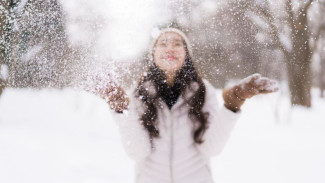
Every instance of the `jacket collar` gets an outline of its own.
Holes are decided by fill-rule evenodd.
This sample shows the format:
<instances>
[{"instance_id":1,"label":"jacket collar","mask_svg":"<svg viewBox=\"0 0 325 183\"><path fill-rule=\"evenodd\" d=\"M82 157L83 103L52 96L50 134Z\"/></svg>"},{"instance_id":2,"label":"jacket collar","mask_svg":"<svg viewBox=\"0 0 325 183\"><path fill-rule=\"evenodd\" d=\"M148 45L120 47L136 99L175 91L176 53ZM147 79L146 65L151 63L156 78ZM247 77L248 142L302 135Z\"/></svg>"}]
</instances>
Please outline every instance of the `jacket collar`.
<instances>
[{"instance_id":1,"label":"jacket collar","mask_svg":"<svg viewBox=\"0 0 325 183\"><path fill-rule=\"evenodd\" d=\"M197 82L192 82L186 89L185 93L185 97L186 99L190 99L195 93L199 88L199 86ZM148 91L149 95L153 96L156 95L157 92L155 87L153 81L146 81L143 85ZM175 104L172 106L171 111L176 109L184 105L186 105L182 95L180 95L177 100ZM160 98L158 100L159 103L157 104L163 106L163 108L168 108L167 104Z\"/></svg>"}]
</instances>

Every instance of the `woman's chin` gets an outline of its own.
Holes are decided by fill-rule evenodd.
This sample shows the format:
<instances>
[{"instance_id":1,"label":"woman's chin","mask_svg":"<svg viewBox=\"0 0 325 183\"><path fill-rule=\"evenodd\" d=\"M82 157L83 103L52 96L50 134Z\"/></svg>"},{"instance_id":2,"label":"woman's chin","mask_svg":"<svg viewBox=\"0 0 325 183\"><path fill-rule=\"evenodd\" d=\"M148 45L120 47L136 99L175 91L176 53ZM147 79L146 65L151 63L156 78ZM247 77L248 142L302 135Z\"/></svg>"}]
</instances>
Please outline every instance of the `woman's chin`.
<instances>
[{"instance_id":1,"label":"woman's chin","mask_svg":"<svg viewBox=\"0 0 325 183\"><path fill-rule=\"evenodd\" d=\"M163 71L168 72L171 73L169 72L174 72L178 70L178 66L174 65L169 65L168 67L164 67L166 68L161 70L165 70Z\"/></svg>"}]
</instances>

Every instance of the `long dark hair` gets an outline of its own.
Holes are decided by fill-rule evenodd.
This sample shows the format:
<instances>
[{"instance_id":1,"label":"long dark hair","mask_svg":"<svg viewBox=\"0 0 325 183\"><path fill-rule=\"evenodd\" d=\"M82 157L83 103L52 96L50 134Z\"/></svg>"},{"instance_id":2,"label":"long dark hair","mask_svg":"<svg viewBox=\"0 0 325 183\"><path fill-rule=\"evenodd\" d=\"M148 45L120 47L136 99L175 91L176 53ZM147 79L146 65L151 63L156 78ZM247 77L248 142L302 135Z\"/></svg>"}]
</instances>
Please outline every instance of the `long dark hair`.
<instances>
[{"instance_id":1,"label":"long dark hair","mask_svg":"<svg viewBox=\"0 0 325 183\"><path fill-rule=\"evenodd\" d=\"M189 109L188 114L190 118L193 122L193 126L195 127L193 137L195 142L199 144L203 143L202 137L208 127L207 121L208 113L201 112L205 101L206 88L201 78L198 73L194 67L192 59L186 46L185 45L186 54L185 61L182 67L177 72L174 84L178 84L180 87L181 95ZM155 138L159 137L159 129L157 129L157 116L158 111L157 107L161 107L161 103L158 100L166 90L167 86L166 81L166 77L165 73L152 62L147 72L141 77L135 92L135 96L139 98L143 103L145 107L145 110L141 117L142 123L149 134L151 141ZM186 93L187 89L195 93L190 98L186 98ZM147 84L148 82L152 84L155 92L153 92L148 88ZM195 83L197 83L196 88Z\"/></svg>"}]
</instances>

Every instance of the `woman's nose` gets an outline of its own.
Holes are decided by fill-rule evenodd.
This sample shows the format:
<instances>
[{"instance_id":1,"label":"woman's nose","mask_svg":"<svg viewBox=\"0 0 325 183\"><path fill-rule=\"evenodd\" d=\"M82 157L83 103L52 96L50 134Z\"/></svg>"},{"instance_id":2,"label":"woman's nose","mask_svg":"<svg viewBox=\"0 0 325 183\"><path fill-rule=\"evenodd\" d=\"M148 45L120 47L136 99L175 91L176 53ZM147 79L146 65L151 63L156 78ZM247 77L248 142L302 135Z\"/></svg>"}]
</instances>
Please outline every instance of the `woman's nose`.
<instances>
[{"instance_id":1,"label":"woman's nose","mask_svg":"<svg viewBox=\"0 0 325 183\"><path fill-rule=\"evenodd\" d=\"M175 47L171 44L168 44L167 47L167 51L170 52L174 52L175 51Z\"/></svg>"}]
</instances>

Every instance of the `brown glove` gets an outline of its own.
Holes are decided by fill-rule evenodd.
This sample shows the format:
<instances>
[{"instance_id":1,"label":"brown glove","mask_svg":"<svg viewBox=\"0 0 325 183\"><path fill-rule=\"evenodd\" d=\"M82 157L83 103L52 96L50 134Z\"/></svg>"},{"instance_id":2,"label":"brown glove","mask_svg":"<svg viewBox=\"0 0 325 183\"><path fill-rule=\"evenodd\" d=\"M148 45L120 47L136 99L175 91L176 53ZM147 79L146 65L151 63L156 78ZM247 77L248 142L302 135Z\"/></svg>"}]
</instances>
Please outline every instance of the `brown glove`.
<instances>
[{"instance_id":1,"label":"brown glove","mask_svg":"<svg viewBox=\"0 0 325 183\"><path fill-rule=\"evenodd\" d=\"M109 105L111 109L115 110L116 112L121 113L128 108L129 104L129 98L126 94L124 90L115 82L111 80L110 75L108 75L104 77L102 76L97 76L94 78L93 85L95 85L91 90L87 90L94 94L99 96L105 100Z\"/></svg>"},{"instance_id":2,"label":"brown glove","mask_svg":"<svg viewBox=\"0 0 325 183\"><path fill-rule=\"evenodd\" d=\"M126 94L124 90L119 86L115 84L111 84L104 90L101 96L107 102L111 108L112 109L119 113L121 113L128 108L129 104L129 98Z\"/></svg>"},{"instance_id":3,"label":"brown glove","mask_svg":"<svg viewBox=\"0 0 325 183\"><path fill-rule=\"evenodd\" d=\"M278 91L278 89L276 81L263 77L262 78L260 74L254 74L242 80L236 85L230 88L226 89L223 90L223 96L225 103L224 105L229 109L235 112L240 110L241 104L242 106L245 101L245 100L259 94L265 94L274 92Z\"/></svg>"}]
</instances>

